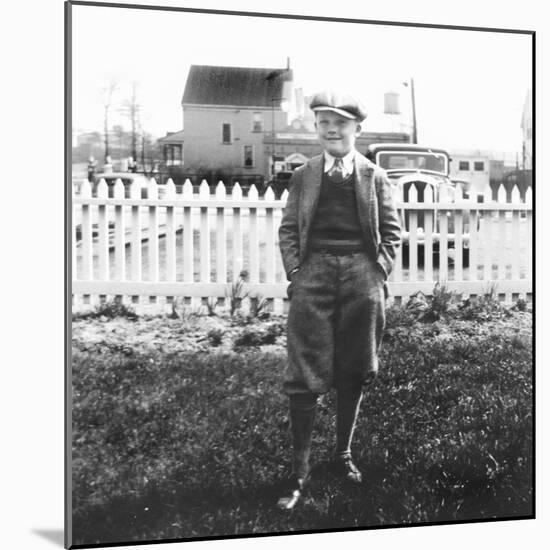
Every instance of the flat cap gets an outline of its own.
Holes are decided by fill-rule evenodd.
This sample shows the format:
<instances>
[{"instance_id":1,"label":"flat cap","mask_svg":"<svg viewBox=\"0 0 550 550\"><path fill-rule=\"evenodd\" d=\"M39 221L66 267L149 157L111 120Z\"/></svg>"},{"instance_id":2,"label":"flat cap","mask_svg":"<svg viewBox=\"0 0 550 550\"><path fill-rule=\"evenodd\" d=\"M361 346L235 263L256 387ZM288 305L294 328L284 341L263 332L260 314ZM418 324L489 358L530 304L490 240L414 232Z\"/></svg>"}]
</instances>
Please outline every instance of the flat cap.
<instances>
[{"instance_id":1,"label":"flat cap","mask_svg":"<svg viewBox=\"0 0 550 550\"><path fill-rule=\"evenodd\" d=\"M323 111L333 111L347 118L356 120L362 122L366 118L367 114L365 109L361 102L351 95L332 91L324 91L314 94L310 103L310 107L314 112Z\"/></svg>"}]
</instances>

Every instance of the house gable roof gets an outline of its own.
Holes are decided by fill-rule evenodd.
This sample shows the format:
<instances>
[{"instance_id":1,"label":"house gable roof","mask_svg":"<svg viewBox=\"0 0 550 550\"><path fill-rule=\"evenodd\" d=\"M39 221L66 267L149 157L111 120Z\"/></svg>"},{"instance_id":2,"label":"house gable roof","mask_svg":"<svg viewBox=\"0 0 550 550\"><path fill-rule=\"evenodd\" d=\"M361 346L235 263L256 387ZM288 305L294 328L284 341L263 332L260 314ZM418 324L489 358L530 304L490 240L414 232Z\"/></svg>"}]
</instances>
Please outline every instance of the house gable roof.
<instances>
[{"instance_id":1,"label":"house gable roof","mask_svg":"<svg viewBox=\"0 0 550 550\"><path fill-rule=\"evenodd\" d=\"M187 79L181 105L191 104L206 105L223 105L273 108L273 99L281 99L283 92L283 82L292 80L292 70L288 69L233 67L197 65L191 65Z\"/></svg>"},{"instance_id":2,"label":"house gable roof","mask_svg":"<svg viewBox=\"0 0 550 550\"><path fill-rule=\"evenodd\" d=\"M167 135L159 139L158 138L158 142L165 143L175 142L179 143L184 141L184 130L179 130L181 131L167 133Z\"/></svg>"}]
</instances>

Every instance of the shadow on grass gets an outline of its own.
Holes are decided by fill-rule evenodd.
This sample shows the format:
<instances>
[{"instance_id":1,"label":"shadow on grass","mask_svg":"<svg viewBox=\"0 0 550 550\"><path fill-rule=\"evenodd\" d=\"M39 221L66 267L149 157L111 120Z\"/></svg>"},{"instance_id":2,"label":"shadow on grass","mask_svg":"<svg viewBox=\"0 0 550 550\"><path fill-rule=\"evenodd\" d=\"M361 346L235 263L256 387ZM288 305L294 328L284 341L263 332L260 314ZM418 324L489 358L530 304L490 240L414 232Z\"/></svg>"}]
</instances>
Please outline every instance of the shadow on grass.
<instances>
[{"instance_id":1,"label":"shadow on grass","mask_svg":"<svg viewBox=\"0 0 550 550\"><path fill-rule=\"evenodd\" d=\"M133 500L119 498L79 519L75 517L74 532L79 534L79 544L201 538L276 533L294 533L340 529L474 520L509 517L529 517L532 513L530 490L521 495L516 491L495 492L483 485L484 480L469 479L468 486L458 490L445 485L435 471L427 476L431 487L414 475L395 476L395 469L389 463L378 463L368 468L364 459L356 461L365 474L361 485L352 485L334 476L329 461L324 461L314 466L310 481L298 506L292 511L281 511L274 506L280 495L281 480L255 485L250 478L248 488L221 490L216 485L186 489L175 484L169 489L148 491L146 495ZM432 499L436 505L425 506Z\"/></svg>"}]
</instances>

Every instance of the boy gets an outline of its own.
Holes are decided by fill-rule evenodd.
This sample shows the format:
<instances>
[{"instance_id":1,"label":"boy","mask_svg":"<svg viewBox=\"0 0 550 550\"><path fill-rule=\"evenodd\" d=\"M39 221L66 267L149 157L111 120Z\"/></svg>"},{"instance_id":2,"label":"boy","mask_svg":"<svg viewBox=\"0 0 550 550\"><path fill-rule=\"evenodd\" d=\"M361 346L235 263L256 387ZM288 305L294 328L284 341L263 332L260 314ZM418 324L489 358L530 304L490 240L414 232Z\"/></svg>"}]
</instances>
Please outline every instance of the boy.
<instances>
[{"instance_id":1,"label":"boy","mask_svg":"<svg viewBox=\"0 0 550 550\"><path fill-rule=\"evenodd\" d=\"M333 92L322 92L313 96L310 105L315 114L315 127L323 152L295 171L291 179L288 198L279 232L279 238L284 267L289 281L288 348L288 364L282 389L289 397L290 420L293 448L292 473L278 502L279 509L292 509L298 502L309 474L309 456L318 395L335 387L337 392L337 422L335 471L352 483L361 483L362 476L352 460L350 447L362 393L362 386L378 371L377 352L382 338L386 285L400 240L400 228L389 182L384 172L355 150L355 142L366 114L362 105L352 96Z\"/></svg>"}]
</instances>

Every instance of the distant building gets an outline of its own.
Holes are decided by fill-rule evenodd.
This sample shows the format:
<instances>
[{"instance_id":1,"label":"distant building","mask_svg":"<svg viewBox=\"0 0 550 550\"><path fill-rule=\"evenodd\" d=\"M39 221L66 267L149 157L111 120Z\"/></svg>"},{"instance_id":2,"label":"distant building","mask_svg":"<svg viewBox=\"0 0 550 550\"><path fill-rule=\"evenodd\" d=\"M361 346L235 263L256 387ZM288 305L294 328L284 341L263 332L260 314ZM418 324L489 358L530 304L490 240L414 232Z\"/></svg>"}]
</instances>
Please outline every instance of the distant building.
<instances>
[{"instance_id":1,"label":"distant building","mask_svg":"<svg viewBox=\"0 0 550 550\"><path fill-rule=\"evenodd\" d=\"M321 151L314 128L314 119L309 107L309 98L304 96L302 89L294 89L293 74L288 63L286 68L258 68L191 65L182 100L183 118L183 130L166 136L160 140L167 167L182 162L181 173L187 175L213 176L236 181L270 180L275 172L293 170ZM385 132L363 132L357 142L357 149L364 153L368 144L375 142L407 142L411 138L407 133ZM181 161L177 151L181 147Z\"/></svg>"},{"instance_id":2,"label":"distant building","mask_svg":"<svg viewBox=\"0 0 550 550\"><path fill-rule=\"evenodd\" d=\"M183 144L183 157L185 161L186 171L201 172L215 171L244 176L265 175L270 173L275 151L264 143L264 137L286 128L289 108L292 100L292 70L288 68L252 68L191 65L182 100L185 140Z\"/></svg>"},{"instance_id":3,"label":"distant building","mask_svg":"<svg viewBox=\"0 0 550 550\"><path fill-rule=\"evenodd\" d=\"M474 152L469 153L463 152L455 152L451 151L450 175L452 179L461 179L470 182L478 192L484 192L490 183L490 173L491 165L489 156Z\"/></svg>"}]
</instances>

